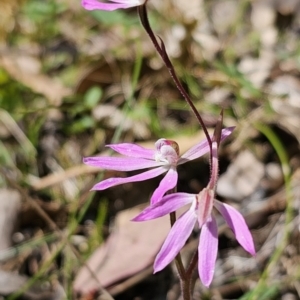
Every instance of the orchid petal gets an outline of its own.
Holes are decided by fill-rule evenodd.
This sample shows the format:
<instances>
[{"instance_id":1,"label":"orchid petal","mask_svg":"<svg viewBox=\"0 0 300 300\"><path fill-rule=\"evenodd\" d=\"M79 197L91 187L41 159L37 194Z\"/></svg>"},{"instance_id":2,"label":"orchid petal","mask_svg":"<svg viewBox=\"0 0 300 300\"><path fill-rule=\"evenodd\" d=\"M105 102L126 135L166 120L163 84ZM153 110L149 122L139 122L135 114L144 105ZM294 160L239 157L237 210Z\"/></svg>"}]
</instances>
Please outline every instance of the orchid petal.
<instances>
[{"instance_id":1,"label":"orchid petal","mask_svg":"<svg viewBox=\"0 0 300 300\"><path fill-rule=\"evenodd\" d=\"M224 218L229 227L230 227L235 235L236 238L240 245L248 252L252 255L256 253L252 236L246 223L244 218L236 209L229 205L221 202L217 200L215 200L214 205Z\"/></svg>"},{"instance_id":2,"label":"orchid petal","mask_svg":"<svg viewBox=\"0 0 300 300\"><path fill-rule=\"evenodd\" d=\"M119 143L121 144L117 144L105 145L108 147L121 154L129 157L142 158L147 159L154 160L155 154L155 150L147 149L138 145L133 144L129 143Z\"/></svg>"},{"instance_id":3,"label":"orchid petal","mask_svg":"<svg viewBox=\"0 0 300 300\"><path fill-rule=\"evenodd\" d=\"M153 205L148 207L142 211L139 215L135 217L132 221L143 221L155 219L175 211L180 208L187 204L188 204L194 201L196 196L192 194L184 193L175 193L166 196L162 198L162 200Z\"/></svg>"},{"instance_id":4,"label":"orchid petal","mask_svg":"<svg viewBox=\"0 0 300 300\"><path fill-rule=\"evenodd\" d=\"M160 162L153 161L141 158L123 157L87 157L83 159L84 163L91 166L98 167L109 170L124 171L130 171L160 166L164 163Z\"/></svg>"},{"instance_id":5,"label":"orchid petal","mask_svg":"<svg viewBox=\"0 0 300 300\"><path fill-rule=\"evenodd\" d=\"M207 140L204 140L202 141L191 148L181 156L178 162L178 164L181 164L186 162L200 157L209 152L210 149Z\"/></svg>"},{"instance_id":6,"label":"orchid petal","mask_svg":"<svg viewBox=\"0 0 300 300\"><path fill-rule=\"evenodd\" d=\"M133 182L137 182L153 178L158 176L167 171L167 169L163 167L159 167L159 168L152 169L150 170L137 175L132 176L123 178L117 177L119 178L110 178L100 182L97 184L93 186L92 190L104 190L110 187L115 186L126 183Z\"/></svg>"},{"instance_id":7,"label":"orchid petal","mask_svg":"<svg viewBox=\"0 0 300 300\"><path fill-rule=\"evenodd\" d=\"M176 256L185 244L191 233L194 227L197 217L194 208L190 209L179 218L171 229L160 251L156 257L154 264L154 273L158 272L167 266Z\"/></svg>"},{"instance_id":8,"label":"orchid petal","mask_svg":"<svg viewBox=\"0 0 300 300\"><path fill-rule=\"evenodd\" d=\"M161 200L165 193L176 186L177 184L178 178L178 174L176 170L176 168L171 167L165 176L161 181L158 187L154 192L150 200L150 203L153 204L157 203L160 199Z\"/></svg>"},{"instance_id":9,"label":"orchid petal","mask_svg":"<svg viewBox=\"0 0 300 300\"><path fill-rule=\"evenodd\" d=\"M197 144L191 148L186 152L182 155L178 162L178 166L180 164L182 164L188 161L196 159L200 157L209 152L210 148L209 147L208 141L206 139L201 142ZM222 141L228 137L233 131L235 127L227 127L229 128L225 128L222 130L221 141Z\"/></svg>"},{"instance_id":10,"label":"orchid petal","mask_svg":"<svg viewBox=\"0 0 300 300\"><path fill-rule=\"evenodd\" d=\"M109 1L117 3L130 4L133 6L137 6L142 4L143 3L139 0L109 0Z\"/></svg>"},{"instance_id":11,"label":"orchid petal","mask_svg":"<svg viewBox=\"0 0 300 300\"><path fill-rule=\"evenodd\" d=\"M81 5L87 10L101 10L112 11L118 9L123 9L131 7L136 6L136 4L130 3L106 3L100 2L96 0L82 0Z\"/></svg>"},{"instance_id":12,"label":"orchid petal","mask_svg":"<svg viewBox=\"0 0 300 300\"><path fill-rule=\"evenodd\" d=\"M203 226L201 230L199 243L198 252L199 257L198 262L198 270L200 278L204 286L208 287L211 283L213 278L218 248L218 231L217 224L215 219L212 215Z\"/></svg>"},{"instance_id":13,"label":"orchid petal","mask_svg":"<svg viewBox=\"0 0 300 300\"><path fill-rule=\"evenodd\" d=\"M222 129L221 137L220 141L224 141L229 135L231 135L235 128L235 126L230 126L232 127L229 127Z\"/></svg>"}]
</instances>

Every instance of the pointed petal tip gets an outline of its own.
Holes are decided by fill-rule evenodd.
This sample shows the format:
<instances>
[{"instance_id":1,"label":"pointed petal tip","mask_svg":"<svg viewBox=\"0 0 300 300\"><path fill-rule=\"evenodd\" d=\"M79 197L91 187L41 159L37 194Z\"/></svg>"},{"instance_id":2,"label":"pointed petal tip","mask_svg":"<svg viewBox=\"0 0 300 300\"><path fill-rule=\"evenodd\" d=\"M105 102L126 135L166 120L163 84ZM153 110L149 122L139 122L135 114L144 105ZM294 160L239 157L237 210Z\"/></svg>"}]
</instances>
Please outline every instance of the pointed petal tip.
<instances>
[{"instance_id":1,"label":"pointed petal tip","mask_svg":"<svg viewBox=\"0 0 300 300\"><path fill-rule=\"evenodd\" d=\"M89 190L92 191L99 191L100 189L94 186Z\"/></svg>"},{"instance_id":2,"label":"pointed petal tip","mask_svg":"<svg viewBox=\"0 0 300 300\"><path fill-rule=\"evenodd\" d=\"M211 284L211 282L212 280L205 282L202 281L202 284L207 288L209 288Z\"/></svg>"},{"instance_id":3,"label":"pointed petal tip","mask_svg":"<svg viewBox=\"0 0 300 300\"><path fill-rule=\"evenodd\" d=\"M163 266L160 261L156 259L154 262L153 267L153 274L155 274L163 270L166 266Z\"/></svg>"},{"instance_id":4,"label":"pointed petal tip","mask_svg":"<svg viewBox=\"0 0 300 300\"><path fill-rule=\"evenodd\" d=\"M133 222L139 222L144 221L141 215L140 214L136 216L129 221Z\"/></svg>"},{"instance_id":5,"label":"pointed petal tip","mask_svg":"<svg viewBox=\"0 0 300 300\"><path fill-rule=\"evenodd\" d=\"M151 220L153 219L151 212L151 207L148 207L146 208L133 218L130 220L134 222L139 222ZM150 211L150 216L149 214Z\"/></svg>"},{"instance_id":6,"label":"pointed petal tip","mask_svg":"<svg viewBox=\"0 0 300 300\"><path fill-rule=\"evenodd\" d=\"M248 241L246 242L241 241L241 239L240 238L236 236L237 240L245 251L248 252L251 256L255 257L256 256L256 252L254 244L252 237L252 236L248 238Z\"/></svg>"},{"instance_id":7,"label":"pointed petal tip","mask_svg":"<svg viewBox=\"0 0 300 300\"><path fill-rule=\"evenodd\" d=\"M241 235L237 233L235 235L237 240L244 250L250 254L250 255L255 256L256 256L256 252L255 247L251 233L249 229L247 227L248 231L244 231L243 235Z\"/></svg>"},{"instance_id":8,"label":"pointed petal tip","mask_svg":"<svg viewBox=\"0 0 300 300\"><path fill-rule=\"evenodd\" d=\"M213 279L218 249L218 231L217 224L215 219L212 215L209 220L203 225L201 230L198 249L199 256L198 265L198 271L200 279L204 286L209 287Z\"/></svg>"},{"instance_id":9,"label":"pointed petal tip","mask_svg":"<svg viewBox=\"0 0 300 300\"><path fill-rule=\"evenodd\" d=\"M233 126L229 127L223 129L224 134L228 133L227 134L229 135L233 132L236 127L237 126Z\"/></svg>"},{"instance_id":10,"label":"pointed petal tip","mask_svg":"<svg viewBox=\"0 0 300 300\"><path fill-rule=\"evenodd\" d=\"M131 220L131 221L138 222L148 221L151 220L156 219L165 215L169 213L169 211L162 210L158 205L158 207L152 206L150 206L146 208Z\"/></svg>"},{"instance_id":11,"label":"pointed petal tip","mask_svg":"<svg viewBox=\"0 0 300 300\"><path fill-rule=\"evenodd\" d=\"M224 218L226 222L229 226L235 235L236 238L239 243L244 249L246 251L252 255L255 256L256 253L253 238L251 233L242 214L237 210L233 207L225 203L221 203L221 202L215 199L214 205Z\"/></svg>"},{"instance_id":12,"label":"pointed petal tip","mask_svg":"<svg viewBox=\"0 0 300 300\"><path fill-rule=\"evenodd\" d=\"M249 249L244 249L254 257L256 256L256 251L254 247L254 245L251 245L253 246Z\"/></svg>"},{"instance_id":13,"label":"pointed petal tip","mask_svg":"<svg viewBox=\"0 0 300 300\"><path fill-rule=\"evenodd\" d=\"M200 279L203 285L207 288L209 288L213 280L214 271L210 277L206 276L200 276Z\"/></svg>"},{"instance_id":14,"label":"pointed petal tip","mask_svg":"<svg viewBox=\"0 0 300 300\"><path fill-rule=\"evenodd\" d=\"M106 187L103 187L101 186L102 182L102 181L98 183L93 186L90 190L91 191L101 191L106 189Z\"/></svg>"}]
</instances>

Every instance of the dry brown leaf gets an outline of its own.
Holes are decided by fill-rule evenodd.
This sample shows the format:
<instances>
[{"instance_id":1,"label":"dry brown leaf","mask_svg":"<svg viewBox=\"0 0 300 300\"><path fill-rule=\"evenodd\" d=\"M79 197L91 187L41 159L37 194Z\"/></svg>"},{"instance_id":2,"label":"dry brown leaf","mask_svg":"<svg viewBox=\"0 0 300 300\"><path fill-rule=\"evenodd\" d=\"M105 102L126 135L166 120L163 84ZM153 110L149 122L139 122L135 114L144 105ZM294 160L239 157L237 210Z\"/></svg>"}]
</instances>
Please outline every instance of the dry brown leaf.
<instances>
[{"instance_id":1,"label":"dry brown leaf","mask_svg":"<svg viewBox=\"0 0 300 300\"><path fill-rule=\"evenodd\" d=\"M88 267L94 272L98 281L96 281L85 266L82 267L77 276L74 283L74 289L78 292L87 293L96 288L101 284L104 288L121 280L140 272L153 263L154 259L160 248L166 236L170 229L169 217L167 216L158 219L145 222L131 222L130 220L134 217L142 210L140 206L120 212L116 217L115 226L114 230L106 242L96 250L87 262Z\"/></svg>"}]
</instances>

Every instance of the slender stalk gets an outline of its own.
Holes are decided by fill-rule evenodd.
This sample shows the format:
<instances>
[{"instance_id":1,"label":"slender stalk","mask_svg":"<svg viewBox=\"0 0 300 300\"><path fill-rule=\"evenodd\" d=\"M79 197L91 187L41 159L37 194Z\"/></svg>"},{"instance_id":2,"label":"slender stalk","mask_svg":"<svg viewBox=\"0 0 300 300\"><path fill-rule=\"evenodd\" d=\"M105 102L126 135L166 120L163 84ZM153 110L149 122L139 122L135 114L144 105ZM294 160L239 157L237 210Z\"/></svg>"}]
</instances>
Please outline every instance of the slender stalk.
<instances>
[{"instance_id":1,"label":"slender stalk","mask_svg":"<svg viewBox=\"0 0 300 300\"><path fill-rule=\"evenodd\" d=\"M198 260L198 251L195 251L188 267L186 271L186 276L188 277L192 277L192 274L197 264Z\"/></svg>"},{"instance_id":2,"label":"slender stalk","mask_svg":"<svg viewBox=\"0 0 300 300\"><path fill-rule=\"evenodd\" d=\"M191 108L202 128L208 141L211 150L212 147L212 143L206 127L203 120L192 101L190 97L182 85L168 56L163 42L160 37L161 46L159 43L154 33L153 32L149 22L147 13L146 2L145 4L138 6L138 12L141 22L143 26L150 38L156 50L161 57L170 74L170 75L174 82L177 88Z\"/></svg>"},{"instance_id":3,"label":"slender stalk","mask_svg":"<svg viewBox=\"0 0 300 300\"><path fill-rule=\"evenodd\" d=\"M183 281L181 281L181 287L183 300L190 300L191 298L191 281L189 277L188 279L187 279Z\"/></svg>"}]
</instances>

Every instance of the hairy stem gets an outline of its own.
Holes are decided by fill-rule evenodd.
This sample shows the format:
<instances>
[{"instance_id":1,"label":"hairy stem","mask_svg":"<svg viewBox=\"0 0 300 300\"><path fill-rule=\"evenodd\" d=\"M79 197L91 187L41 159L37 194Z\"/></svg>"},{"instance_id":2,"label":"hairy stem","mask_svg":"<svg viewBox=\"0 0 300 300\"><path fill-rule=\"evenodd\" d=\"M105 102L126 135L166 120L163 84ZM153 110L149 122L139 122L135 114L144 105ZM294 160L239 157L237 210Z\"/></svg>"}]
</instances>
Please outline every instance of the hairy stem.
<instances>
[{"instance_id":1,"label":"hairy stem","mask_svg":"<svg viewBox=\"0 0 300 300\"><path fill-rule=\"evenodd\" d=\"M212 143L206 127L202 118L196 108L187 92L185 90L181 83L169 58L165 49L163 41L159 37L161 44L159 44L158 40L153 32L149 22L147 13L146 2L145 4L138 6L138 12L141 22L143 26L150 38L156 50L161 57L170 74L170 75L174 82L177 88L191 108L202 128L208 141L211 150L212 147Z\"/></svg>"},{"instance_id":2,"label":"hairy stem","mask_svg":"<svg viewBox=\"0 0 300 300\"><path fill-rule=\"evenodd\" d=\"M195 251L188 267L186 271L186 276L191 278L194 270L197 264L198 260L198 251Z\"/></svg>"}]
</instances>

